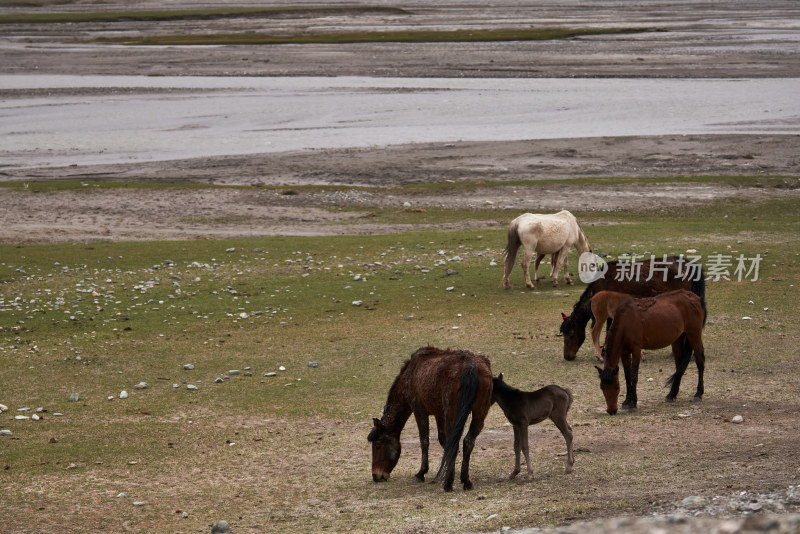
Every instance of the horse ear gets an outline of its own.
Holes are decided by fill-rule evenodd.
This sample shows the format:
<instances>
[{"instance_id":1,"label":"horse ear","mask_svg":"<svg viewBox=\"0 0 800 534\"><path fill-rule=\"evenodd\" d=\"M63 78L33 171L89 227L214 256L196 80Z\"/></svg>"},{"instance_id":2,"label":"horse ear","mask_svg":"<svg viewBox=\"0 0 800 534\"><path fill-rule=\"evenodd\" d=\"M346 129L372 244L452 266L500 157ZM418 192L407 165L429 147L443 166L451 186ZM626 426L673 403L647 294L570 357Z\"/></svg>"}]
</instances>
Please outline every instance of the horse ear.
<instances>
[{"instance_id":1,"label":"horse ear","mask_svg":"<svg viewBox=\"0 0 800 534\"><path fill-rule=\"evenodd\" d=\"M601 373L602 375L603 369L596 365L593 367L595 367L600 375Z\"/></svg>"},{"instance_id":2,"label":"horse ear","mask_svg":"<svg viewBox=\"0 0 800 534\"><path fill-rule=\"evenodd\" d=\"M503 374L502 372L498 375L497 379L500 381L503 381L504 377L503 378Z\"/></svg>"},{"instance_id":3,"label":"horse ear","mask_svg":"<svg viewBox=\"0 0 800 534\"><path fill-rule=\"evenodd\" d=\"M381 421L379 419L375 418L373 418L374 425L376 429L381 429L382 425Z\"/></svg>"},{"instance_id":4,"label":"horse ear","mask_svg":"<svg viewBox=\"0 0 800 534\"><path fill-rule=\"evenodd\" d=\"M566 320L568 317L567 315L562 312L561 314L562 320Z\"/></svg>"}]
</instances>

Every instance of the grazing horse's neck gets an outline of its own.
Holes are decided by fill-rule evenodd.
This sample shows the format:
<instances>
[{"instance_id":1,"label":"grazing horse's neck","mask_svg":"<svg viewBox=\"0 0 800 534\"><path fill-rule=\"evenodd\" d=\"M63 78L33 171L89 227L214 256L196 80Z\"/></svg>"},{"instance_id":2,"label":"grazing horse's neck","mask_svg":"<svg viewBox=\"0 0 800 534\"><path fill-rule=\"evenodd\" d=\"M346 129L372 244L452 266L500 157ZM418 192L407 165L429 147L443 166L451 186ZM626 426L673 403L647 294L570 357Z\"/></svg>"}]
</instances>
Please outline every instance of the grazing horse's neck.
<instances>
[{"instance_id":1,"label":"grazing horse's neck","mask_svg":"<svg viewBox=\"0 0 800 534\"><path fill-rule=\"evenodd\" d=\"M406 401L399 387L399 376L395 383L390 390L388 399L386 403L381 421L387 431L399 435L413 411Z\"/></svg>"}]
</instances>

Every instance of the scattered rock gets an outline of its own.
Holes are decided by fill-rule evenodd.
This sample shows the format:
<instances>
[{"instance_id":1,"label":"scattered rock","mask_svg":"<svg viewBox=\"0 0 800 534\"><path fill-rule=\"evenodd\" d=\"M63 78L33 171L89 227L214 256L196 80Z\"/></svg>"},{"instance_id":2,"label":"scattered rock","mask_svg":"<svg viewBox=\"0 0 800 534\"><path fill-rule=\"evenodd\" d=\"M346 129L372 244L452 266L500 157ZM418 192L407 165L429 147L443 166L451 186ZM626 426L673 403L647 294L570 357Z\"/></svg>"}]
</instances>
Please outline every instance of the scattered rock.
<instances>
[{"instance_id":1,"label":"scattered rock","mask_svg":"<svg viewBox=\"0 0 800 534\"><path fill-rule=\"evenodd\" d=\"M222 534L230 532L230 527L227 521L223 520L219 520L213 525L211 530L212 534Z\"/></svg>"},{"instance_id":2,"label":"scattered rock","mask_svg":"<svg viewBox=\"0 0 800 534\"><path fill-rule=\"evenodd\" d=\"M77 402L79 399L79 394L77 393L72 393L69 398L69 402Z\"/></svg>"},{"instance_id":3,"label":"scattered rock","mask_svg":"<svg viewBox=\"0 0 800 534\"><path fill-rule=\"evenodd\" d=\"M122 399L127 399L129 395L127 391L126 390L122 390L119 395L119 398Z\"/></svg>"},{"instance_id":4,"label":"scattered rock","mask_svg":"<svg viewBox=\"0 0 800 534\"><path fill-rule=\"evenodd\" d=\"M735 415L731 420L732 423L736 424L740 424L744 422L743 416L739 415Z\"/></svg>"},{"instance_id":5,"label":"scattered rock","mask_svg":"<svg viewBox=\"0 0 800 534\"><path fill-rule=\"evenodd\" d=\"M0 404L0 413L1 413L8 410L8 407L2 404Z\"/></svg>"},{"instance_id":6,"label":"scattered rock","mask_svg":"<svg viewBox=\"0 0 800 534\"><path fill-rule=\"evenodd\" d=\"M134 386L133 385L134 389L146 389L148 386L149 385L145 382L140 382Z\"/></svg>"},{"instance_id":7,"label":"scattered rock","mask_svg":"<svg viewBox=\"0 0 800 534\"><path fill-rule=\"evenodd\" d=\"M183 365L183 369L186 370L194 370L195 368L195 366L193 364L189 363Z\"/></svg>"},{"instance_id":8,"label":"scattered rock","mask_svg":"<svg viewBox=\"0 0 800 534\"><path fill-rule=\"evenodd\" d=\"M12 436L13 434L11 430L6 429L2 429L1 431L0 429L0 436Z\"/></svg>"},{"instance_id":9,"label":"scattered rock","mask_svg":"<svg viewBox=\"0 0 800 534\"><path fill-rule=\"evenodd\" d=\"M269 372L264 374L265 377L273 377L277 376L277 373L275 372Z\"/></svg>"},{"instance_id":10,"label":"scattered rock","mask_svg":"<svg viewBox=\"0 0 800 534\"><path fill-rule=\"evenodd\" d=\"M319 367L319 363L317 362L312 362L314 361L310 362L309 361L308 367L312 368L316 368Z\"/></svg>"},{"instance_id":11,"label":"scattered rock","mask_svg":"<svg viewBox=\"0 0 800 534\"><path fill-rule=\"evenodd\" d=\"M358 300L352 302L352 305L357 307L362 306L363 302L364 301Z\"/></svg>"},{"instance_id":12,"label":"scattered rock","mask_svg":"<svg viewBox=\"0 0 800 534\"><path fill-rule=\"evenodd\" d=\"M198 388L198 387L192 384L189 384L185 387L189 390L197 390Z\"/></svg>"}]
</instances>

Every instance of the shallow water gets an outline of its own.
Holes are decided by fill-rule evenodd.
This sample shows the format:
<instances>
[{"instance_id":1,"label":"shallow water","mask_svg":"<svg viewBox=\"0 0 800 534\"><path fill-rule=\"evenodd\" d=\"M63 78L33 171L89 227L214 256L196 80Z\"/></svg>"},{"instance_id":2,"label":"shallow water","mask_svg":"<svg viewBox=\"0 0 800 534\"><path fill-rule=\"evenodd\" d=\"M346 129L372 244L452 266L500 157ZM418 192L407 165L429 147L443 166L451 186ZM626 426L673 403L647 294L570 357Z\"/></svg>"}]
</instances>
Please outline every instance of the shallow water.
<instances>
[{"instance_id":1,"label":"shallow water","mask_svg":"<svg viewBox=\"0 0 800 534\"><path fill-rule=\"evenodd\" d=\"M344 77L334 78L160 77L19 75L0 77L0 167L61 166L160 160L283 151L393 145L407 143L679 134L800 134L800 82L796 79L435 79Z\"/></svg>"}]
</instances>

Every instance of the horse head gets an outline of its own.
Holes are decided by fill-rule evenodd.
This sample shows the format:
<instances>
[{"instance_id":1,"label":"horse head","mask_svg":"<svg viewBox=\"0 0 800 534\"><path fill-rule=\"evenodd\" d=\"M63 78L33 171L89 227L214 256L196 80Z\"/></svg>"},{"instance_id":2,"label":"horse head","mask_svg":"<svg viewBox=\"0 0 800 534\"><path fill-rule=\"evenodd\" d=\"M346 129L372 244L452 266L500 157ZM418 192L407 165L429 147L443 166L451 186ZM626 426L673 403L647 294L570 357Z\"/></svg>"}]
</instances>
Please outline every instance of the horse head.
<instances>
[{"instance_id":1,"label":"horse head","mask_svg":"<svg viewBox=\"0 0 800 534\"><path fill-rule=\"evenodd\" d=\"M601 368L598 366L594 366L598 371L600 378L600 387L606 400L607 408L607 412L611 415L617 414L618 409L618 399L620 391L619 376L619 366L612 369L608 367Z\"/></svg>"},{"instance_id":2,"label":"horse head","mask_svg":"<svg viewBox=\"0 0 800 534\"><path fill-rule=\"evenodd\" d=\"M388 481L391 472L398 462L401 451L401 447L399 436L387 431L380 419L374 418L374 426L368 436L368 441L372 442L372 477L374 482Z\"/></svg>"},{"instance_id":3,"label":"horse head","mask_svg":"<svg viewBox=\"0 0 800 534\"><path fill-rule=\"evenodd\" d=\"M560 327L560 332L564 340L564 350L563 354L565 360L571 361L575 360L579 349L585 340L586 336L585 329L578 327L577 322L572 316L568 316L562 313L562 323Z\"/></svg>"}]
</instances>

